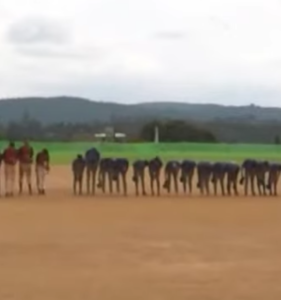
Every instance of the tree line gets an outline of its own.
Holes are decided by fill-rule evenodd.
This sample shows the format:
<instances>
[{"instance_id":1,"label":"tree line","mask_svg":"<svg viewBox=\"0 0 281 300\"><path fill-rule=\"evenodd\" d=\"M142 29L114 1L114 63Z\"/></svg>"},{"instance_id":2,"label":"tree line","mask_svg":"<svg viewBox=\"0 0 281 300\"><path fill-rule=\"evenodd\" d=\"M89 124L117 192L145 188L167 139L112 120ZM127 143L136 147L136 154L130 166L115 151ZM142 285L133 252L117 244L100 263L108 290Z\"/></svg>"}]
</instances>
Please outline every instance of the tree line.
<instances>
[{"instance_id":1,"label":"tree line","mask_svg":"<svg viewBox=\"0 0 281 300\"><path fill-rule=\"evenodd\" d=\"M153 141L155 126L159 131L159 140L163 142L206 142L249 143L280 144L281 122L240 122L220 120L215 120L208 122L191 122L187 120L175 120L171 119L161 120L150 120L146 118L132 119L115 119L110 122L60 122L46 125L42 123L37 119L25 116L20 120L10 122L6 124L0 124L0 138L6 140L21 140L27 138L31 140L50 141L92 141L95 133L103 132L107 126L112 126L116 132L122 132L126 134L128 142L140 142Z\"/></svg>"}]
</instances>

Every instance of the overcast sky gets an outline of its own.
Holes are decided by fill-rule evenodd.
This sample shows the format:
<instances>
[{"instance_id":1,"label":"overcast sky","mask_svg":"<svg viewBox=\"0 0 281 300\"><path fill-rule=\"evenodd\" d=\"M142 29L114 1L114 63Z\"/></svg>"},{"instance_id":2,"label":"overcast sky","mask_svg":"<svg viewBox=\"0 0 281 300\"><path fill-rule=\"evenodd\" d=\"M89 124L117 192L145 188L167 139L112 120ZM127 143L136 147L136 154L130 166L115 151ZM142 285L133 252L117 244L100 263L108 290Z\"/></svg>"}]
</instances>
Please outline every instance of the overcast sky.
<instances>
[{"instance_id":1,"label":"overcast sky","mask_svg":"<svg viewBox=\"0 0 281 300\"><path fill-rule=\"evenodd\" d=\"M7 97L37 95L47 96L58 95L72 95L86 97L96 100L113 101L128 103L147 101L172 101L207 102L238 105L253 103L265 106L281 106L281 0L89 0L0 0L0 97Z\"/></svg>"}]
</instances>

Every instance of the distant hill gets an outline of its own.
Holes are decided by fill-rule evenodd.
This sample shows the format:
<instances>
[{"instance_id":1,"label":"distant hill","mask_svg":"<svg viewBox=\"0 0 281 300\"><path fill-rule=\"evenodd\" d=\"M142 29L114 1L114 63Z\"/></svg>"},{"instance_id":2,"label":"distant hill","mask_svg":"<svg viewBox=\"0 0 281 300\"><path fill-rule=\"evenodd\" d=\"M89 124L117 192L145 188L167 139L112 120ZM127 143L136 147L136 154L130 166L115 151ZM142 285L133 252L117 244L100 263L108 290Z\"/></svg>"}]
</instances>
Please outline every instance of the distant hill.
<instances>
[{"instance_id":1,"label":"distant hill","mask_svg":"<svg viewBox=\"0 0 281 300\"><path fill-rule=\"evenodd\" d=\"M281 121L281 108L274 108L258 107L253 105L236 107L232 106L224 106L212 104L197 104L169 102L145 103L128 105L106 102L98 102L80 98L63 96L65 97L59 97L43 98L37 97L10 99L2 99L0 102L0 123L6 123L13 120L20 120L25 114L40 120L44 123L48 124L56 122L77 122L94 121L109 122L114 119L127 118L133 119L140 118L160 118L158 119L168 118L201 121L223 120L232 121Z\"/></svg>"}]
</instances>

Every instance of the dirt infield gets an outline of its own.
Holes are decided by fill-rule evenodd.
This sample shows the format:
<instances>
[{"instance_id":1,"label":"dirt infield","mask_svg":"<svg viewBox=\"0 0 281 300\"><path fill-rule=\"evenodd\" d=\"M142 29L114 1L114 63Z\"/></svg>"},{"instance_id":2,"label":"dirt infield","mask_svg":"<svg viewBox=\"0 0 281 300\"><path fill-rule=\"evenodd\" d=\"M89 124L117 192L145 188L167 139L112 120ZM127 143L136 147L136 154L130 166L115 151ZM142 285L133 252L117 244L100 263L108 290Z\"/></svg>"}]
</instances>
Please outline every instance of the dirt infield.
<instances>
[{"instance_id":1,"label":"dirt infield","mask_svg":"<svg viewBox=\"0 0 281 300\"><path fill-rule=\"evenodd\" d=\"M112 300L116 299L129 300L175 300L194 300L281 299L281 217L281 198L275 197L238 198L220 197L203 198L198 196L160 197L134 197L132 186L128 197L117 196L75 197L71 194L71 175L67 167L54 167L48 179L48 194L44 197L16 197L12 199L0 198L0 299L57 300L87 299Z\"/></svg>"}]
</instances>

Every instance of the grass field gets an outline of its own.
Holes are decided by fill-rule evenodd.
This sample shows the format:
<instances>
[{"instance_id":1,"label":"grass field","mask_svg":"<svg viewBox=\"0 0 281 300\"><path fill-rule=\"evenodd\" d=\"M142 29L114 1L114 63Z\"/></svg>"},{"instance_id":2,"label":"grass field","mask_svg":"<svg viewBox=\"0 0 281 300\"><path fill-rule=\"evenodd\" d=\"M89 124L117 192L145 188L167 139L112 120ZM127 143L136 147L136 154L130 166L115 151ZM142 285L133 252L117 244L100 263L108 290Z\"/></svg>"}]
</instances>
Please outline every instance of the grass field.
<instances>
[{"instance_id":1,"label":"grass field","mask_svg":"<svg viewBox=\"0 0 281 300\"><path fill-rule=\"evenodd\" d=\"M200 196L195 179L192 195L183 193L181 187L179 195L162 193L161 197L150 196L149 180L146 176L147 197L135 196L135 189L132 179L132 169L128 173L128 196L104 194L99 190L95 196L74 197L72 193L72 174L68 165L58 165L68 163L77 153L82 152L94 144L86 143L34 143L35 151L47 146L51 153L53 163L46 184L47 196L28 196L25 185L24 195L17 195L12 199L0 197L0 248L0 299L77 300L75 299L124 300L161 300L209 300L226 299L281 300L281 276L280 201L279 197L244 197L242 186L239 187L240 196ZM98 146L104 156L125 156L131 159L139 157L151 157L159 153L163 158L180 158L240 160L246 157L251 157L281 160L280 149L274 146L177 144L104 144ZM161 182L165 179L162 173ZM34 188L36 182L33 175Z\"/></svg>"},{"instance_id":2,"label":"grass field","mask_svg":"<svg viewBox=\"0 0 281 300\"><path fill-rule=\"evenodd\" d=\"M46 146L49 150L52 158L52 162L59 164L67 164L79 153L83 153L89 148L95 146L100 150L103 156L116 157L125 157L131 160L138 158L150 158L159 155L165 160L170 159L180 159L189 158L197 160L203 159L210 160L231 160L240 161L246 158L251 157L259 159L277 160L281 160L281 146L275 145L258 145L236 144L219 144L175 143L162 143L158 144L150 143L126 143L122 144L110 143L101 143L79 142L65 143L51 142L47 143L35 142L32 144L36 151ZM1 141L0 146L3 149L7 143L2 142Z\"/></svg>"}]
</instances>

